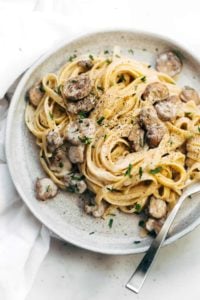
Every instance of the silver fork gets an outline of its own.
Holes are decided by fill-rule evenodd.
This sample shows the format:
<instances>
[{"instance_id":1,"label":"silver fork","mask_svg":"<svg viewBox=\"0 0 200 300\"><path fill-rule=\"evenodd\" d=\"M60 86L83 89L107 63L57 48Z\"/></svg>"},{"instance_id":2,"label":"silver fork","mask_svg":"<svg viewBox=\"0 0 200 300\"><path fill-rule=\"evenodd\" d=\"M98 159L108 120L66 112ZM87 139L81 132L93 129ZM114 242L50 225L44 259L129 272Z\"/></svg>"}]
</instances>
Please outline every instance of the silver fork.
<instances>
[{"instance_id":1,"label":"silver fork","mask_svg":"<svg viewBox=\"0 0 200 300\"><path fill-rule=\"evenodd\" d=\"M200 191L200 183L195 182L197 183L192 184L186 188L185 189L181 196L169 215L168 216L159 233L155 239L153 241L150 247L141 261L126 285L126 289L127 288L136 293L139 293L140 289L141 289L146 278L149 270L155 260L160 248L166 237L172 223L179 209L186 198L191 195Z\"/></svg>"}]
</instances>

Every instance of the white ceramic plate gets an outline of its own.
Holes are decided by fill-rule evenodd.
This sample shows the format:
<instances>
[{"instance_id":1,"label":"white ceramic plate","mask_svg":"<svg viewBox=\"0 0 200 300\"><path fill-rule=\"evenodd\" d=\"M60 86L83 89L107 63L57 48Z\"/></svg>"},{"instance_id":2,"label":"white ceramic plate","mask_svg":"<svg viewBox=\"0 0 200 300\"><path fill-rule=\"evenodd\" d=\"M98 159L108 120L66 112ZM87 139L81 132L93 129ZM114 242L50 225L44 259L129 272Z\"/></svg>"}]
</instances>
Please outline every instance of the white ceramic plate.
<instances>
[{"instance_id":1,"label":"white ceramic plate","mask_svg":"<svg viewBox=\"0 0 200 300\"><path fill-rule=\"evenodd\" d=\"M183 56L183 69L179 78L178 82L181 86L188 85L198 89L200 85L200 61L179 45L162 37L147 33L128 31L113 31L111 32L105 32L95 33L82 37L53 50L43 57L29 69L20 82L15 92L9 111L6 138L6 154L11 175L14 183L21 197L34 215L54 233L64 240L80 247L93 251L110 254L125 254L143 252L149 247L151 241L150 237L142 239L139 237L138 216L120 213L113 217L113 225L111 229L108 225L110 217L105 220L94 218L85 214L82 208L82 201L75 195L60 191L54 199L44 202L36 200L34 193L34 185L36 177L44 176L44 173L39 163L38 154L39 150L35 144L35 139L28 130L25 125L24 119L25 101L25 93L30 86L48 72L54 72L62 66L70 55L77 54L77 55L88 52L94 54L106 49L110 50L116 45L120 46L123 53L138 60L145 61L154 66L157 53L169 49L175 49L181 52ZM200 222L200 206L197 196L186 201L183 206L165 243L166 244L176 240L196 227ZM133 50L134 54L130 53L129 49ZM138 243L134 241L142 241Z\"/></svg>"}]
</instances>

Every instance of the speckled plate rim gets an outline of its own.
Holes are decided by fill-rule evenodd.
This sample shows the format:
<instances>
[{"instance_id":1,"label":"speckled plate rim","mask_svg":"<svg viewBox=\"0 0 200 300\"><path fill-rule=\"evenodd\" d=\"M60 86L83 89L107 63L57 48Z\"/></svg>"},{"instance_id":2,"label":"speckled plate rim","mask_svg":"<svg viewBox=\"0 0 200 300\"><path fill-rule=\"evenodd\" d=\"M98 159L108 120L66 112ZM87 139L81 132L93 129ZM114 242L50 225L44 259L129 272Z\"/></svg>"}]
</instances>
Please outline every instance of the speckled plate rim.
<instances>
[{"instance_id":1,"label":"speckled plate rim","mask_svg":"<svg viewBox=\"0 0 200 300\"><path fill-rule=\"evenodd\" d=\"M35 217L42 223L52 232L54 237L58 236L57 237L63 240L81 248L95 252L104 254L121 255L143 253L150 247L146 246L140 248L126 249L119 250L119 249L109 251L109 249L101 250L93 245L85 244L79 242L76 238L72 239L66 239L66 236L60 233L56 230L51 222L44 220L42 214L39 213L28 199L23 190L19 183L18 185L17 175L14 171L13 162L9 155L9 148L12 126L11 126L14 113L14 109L24 85L34 70L46 60L50 56L69 43L74 42L82 38L86 38L90 36L94 36L95 34L110 33L110 34L118 32L123 33L139 34L148 36L154 39L158 39L162 40L166 43L172 44L176 47L182 50L189 55L200 64L200 59L189 49L176 41L168 37L149 31L145 31L134 29L127 28L127 29L122 28L110 29L108 28L107 30L99 31L90 31L83 35L77 35L72 38L70 38L63 40L43 55L29 68L20 81L16 89L11 102L9 109L6 128L5 149L8 166L11 177L14 184L19 194L26 205ZM196 228L200 223L200 217L193 222L185 229L167 238L163 244L163 246L171 243L184 236Z\"/></svg>"}]
</instances>

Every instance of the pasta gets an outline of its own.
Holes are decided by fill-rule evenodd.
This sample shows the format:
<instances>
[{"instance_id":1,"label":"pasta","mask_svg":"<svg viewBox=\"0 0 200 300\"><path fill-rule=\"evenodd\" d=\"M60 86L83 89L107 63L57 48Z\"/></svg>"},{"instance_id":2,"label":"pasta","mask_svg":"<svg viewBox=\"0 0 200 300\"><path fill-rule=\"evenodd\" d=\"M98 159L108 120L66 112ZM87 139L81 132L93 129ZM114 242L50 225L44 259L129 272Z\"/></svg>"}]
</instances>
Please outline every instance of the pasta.
<instances>
[{"instance_id":1,"label":"pasta","mask_svg":"<svg viewBox=\"0 0 200 300\"><path fill-rule=\"evenodd\" d=\"M116 46L111 56L108 51L97 56L85 55L66 63L58 72L45 75L37 88L41 98L36 104L31 101L31 95L29 91L29 101L26 108L25 119L27 127L36 138L36 142L40 149L40 161L44 170L57 186L72 192L79 192L77 182L84 181L90 191L94 193L95 200L92 206L88 204L86 211L96 216L104 216L118 209L127 214L143 212L149 204L149 199L159 200L162 205L155 209L161 209L165 207L164 213L156 216L153 212L153 203L148 213L152 218L159 219L165 218L167 214L175 204L184 187L192 181L199 179L200 161L200 114L198 94L191 88L187 87L184 90L177 85L175 79L165 73L161 72L158 66L159 72L147 64L122 55ZM92 109L84 111L84 99L90 100L86 89L79 87L79 95L76 89L80 74L82 74L82 83L89 84L83 76L87 75L91 84L89 95L95 100ZM95 126L94 132L90 136L86 134L78 137L75 142L75 135L80 133L81 127L86 120ZM83 153L83 158L77 163L70 161L67 152L71 151L73 156L78 146ZM55 157L55 151L61 148L66 154L65 161L58 160L60 166L51 163ZM70 141L69 135L69 126L78 126ZM59 144L47 137L50 132L54 134ZM70 96L66 96L67 92Z\"/></svg>"}]
</instances>

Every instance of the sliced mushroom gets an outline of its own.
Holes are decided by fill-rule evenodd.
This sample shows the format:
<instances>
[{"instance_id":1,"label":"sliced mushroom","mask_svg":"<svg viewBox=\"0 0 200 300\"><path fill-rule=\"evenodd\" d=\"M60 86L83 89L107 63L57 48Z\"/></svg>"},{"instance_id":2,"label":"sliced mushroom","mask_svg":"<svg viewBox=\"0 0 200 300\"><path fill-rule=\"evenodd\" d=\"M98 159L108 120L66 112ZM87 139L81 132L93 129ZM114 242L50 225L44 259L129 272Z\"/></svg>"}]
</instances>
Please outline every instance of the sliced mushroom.
<instances>
[{"instance_id":1,"label":"sliced mushroom","mask_svg":"<svg viewBox=\"0 0 200 300\"><path fill-rule=\"evenodd\" d=\"M169 51L159 54L156 60L156 70L160 72L165 73L170 76L173 77L179 73L181 72L182 67L182 63L180 59L175 53L171 51Z\"/></svg>"},{"instance_id":2,"label":"sliced mushroom","mask_svg":"<svg viewBox=\"0 0 200 300\"><path fill-rule=\"evenodd\" d=\"M91 91L92 87L92 84L88 74L84 73L83 74L76 76L66 81L63 86L62 93L63 97L69 100L76 101L77 101L84 98L88 96Z\"/></svg>"},{"instance_id":3,"label":"sliced mushroom","mask_svg":"<svg viewBox=\"0 0 200 300\"><path fill-rule=\"evenodd\" d=\"M68 191L71 192L79 194L82 194L87 188L87 186L85 182L82 178L83 176L79 173L72 173L70 174L66 174L64 177L64 182L66 186Z\"/></svg>"},{"instance_id":4,"label":"sliced mushroom","mask_svg":"<svg viewBox=\"0 0 200 300\"><path fill-rule=\"evenodd\" d=\"M150 216L154 217L152 218L160 219L166 216L167 210L167 205L165 201L161 199L156 198L152 196L150 199L149 208L149 212Z\"/></svg>"},{"instance_id":5,"label":"sliced mushroom","mask_svg":"<svg viewBox=\"0 0 200 300\"><path fill-rule=\"evenodd\" d=\"M57 130L50 130L47 135L46 138L47 145L47 149L52 153L59 147L63 144L63 140L64 140L62 136L61 138L59 131Z\"/></svg>"},{"instance_id":6,"label":"sliced mushroom","mask_svg":"<svg viewBox=\"0 0 200 300\"><path fill-rule=\"evenodd\" d=\"M151 102L153 104L159 101L162 101L168 98L169 94L169 90L168 90L167 86L159 82L155 82L147 85L141 97L142 97L143 100L147 100Z\"/></svg>"},{"instance_id":7,"label":"sliced mushroom","mask_svg":"<svg viewBox=\"0 0 200 300\"><path fill-rule=\"evenodd\" d=\"M58 189L54 182L49 178L43 178L39 179L39 177L36 181L35 187L36 195L37 199L42 200L46 200L54 197L55 196L56 196Z\"/></svg>"},{"instance_id":8,"label":"sliced mushroom","mask_svg":"<svg viewBox=\"0 0 200 300\"><path fill-rule=\"evenodd\" d=\"M83 121L81 122L77 121L71 122L68 126L66 130L66 139L74 145L89 144L91 139L93 138L96 130L95 124L93 120L86 118L80 121Z\"/></svg>"},{"instance_id":9,"label":"sliced mushroom","mask_svg":"<svg viewBox=\"0 0 200 300\"><path fill-rule=\"evenodd\" d=\"M196 90L188 86L185 86L182 90L180 94L180 98L183 102L194 101L198 106L200 103L200 99L199 95Z\"/></svg>"},{"instance_id":10,"label":"sliced mushroom","mask_svg":"<svg viewBox=\"0 0 200 300\"><path fill-rule=\"evenodd\" d=\"M166 132L166 130L163 124L155 124L151 126L147 132L146 136L147 140L147 142L150 148L154 148L158 146L160 143L162 139Z\"/></svg>"},{"instance_id":11,"label":"sliced mushroom","mask_svg":"<svg viewBox=\"0 0 200 300\"><path fill-rule=\"evenodd\" d=\"M63 176L66 174L70 173L72 166L72 165L67 156L67 152L62 148L57 148L53 154L53 156L50 161L51 162L50 167L51 170L59 174L59 176Z\"/></svg>"},{"instance_id":12,"label":"sliced mushroom","mask_svg":"<svg viewBox=\"0 0 200 300\"><path fill-rule=\"evenodd\" d=\"M86 71L90 70L93 66L93 64L91 60L89 59L85 60L81 60L77 62L77 65L84 69L84 71Z\"/></svg>"},{"instance_id":13,"label":"sliced mushroom","mask_svg":"<svg viewBox=\"0 0 200 300\"><path fill-rule=\"evenodd\" d=\"M130 141L132 150L135 152L141 151L143 149L144 145L144 131L142 130L138 124L134 124L132 129L129 134L128 139Z\"/></svg>"},{"instance_id":14,"label":"sliced mushroom","mask_svg":"<svg viewBox=\"0 0 200 300\"><path fill-rule=\"evenodd\" d=\"M96 98L93 94L89 94L88 96L81 100L77 102L68 101L66 105L66 110L70 113L74 114L78 114L80 112L88 112L92 110L95 107L96 103Z\"/></svg>"},{"instance_id":15,"label":"sliced mushroom","mask_svg":"<svg viewBox=\"0 0 200 300\"><path fill-rule=\"evenodd\" d=\"M173 121L175 119L176 113L176 106L173 102L169 101L169 97L167 100L160 102L158 102L155 106L155 108L159 118L163 121Z\"/></svg>"},{"instance_id":16,"label":"sliced mushroom","mask_svg":"<svg viewBox=\"0 0 200 300\"><path fill-rule=\"evenodd\" d=\"M37 107L44 95L44 91L42 89L42 83L40 82L38 82L35 84L29 89L28 93L28 97L31 104L35 107Z\"/></svg>"},{"instance_id":17,"label":"sliced mushroom","mask_svg":"<svg viewBox=\"0 0 200 300\"><path fill-rule=\"evenodd\" d=\"M85 149L84 145L80 145L78 146L72 146L70 147L68 152L69 158L72 163L82 163L84 160L84 147Z\"/></svg>"},{"instance_id":18,"label":"sliced mushroom","mask_svg":"<svg viewBox=\"0 0 200 300\"><path fill-rule=\"evenodd\" d=\"M162 228L162 224L163 225L165 220L163 219L156 220L151 218L150 218L146 221L145 226L147 231L151 232L155 232L157 234L159 233L161 228Z\"/></svg>"},{"instance_id":19,"label":"sliced mushroom","mask_svg":"<svg viewBox=\"0 0 200 300\"><path fill-rule=\"evenodd\" d=\"M95 217L98 218L103 216L105 212L105 206L101 201L100 205L93 205L93 206L86 204L84 207L85 211L87 214L91 214Z\"/></svg>"}]
</instances>

